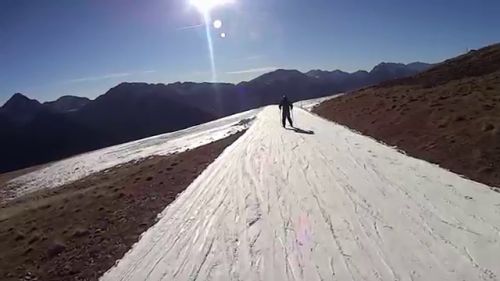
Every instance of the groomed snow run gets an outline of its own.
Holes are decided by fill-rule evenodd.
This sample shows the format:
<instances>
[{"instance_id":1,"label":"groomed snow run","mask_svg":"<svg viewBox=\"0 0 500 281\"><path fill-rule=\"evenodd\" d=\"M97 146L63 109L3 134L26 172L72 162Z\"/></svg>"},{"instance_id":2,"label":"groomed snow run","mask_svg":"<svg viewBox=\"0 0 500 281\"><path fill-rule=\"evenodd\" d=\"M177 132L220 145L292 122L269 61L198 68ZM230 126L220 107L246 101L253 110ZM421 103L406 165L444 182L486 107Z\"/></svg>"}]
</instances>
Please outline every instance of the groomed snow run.
<instances>
[{"instance_id":1,"label":"groomed snow run","mask_svg":"<svg viewBox=\"0 0 500 281\"><path fill-rule=\"evenodd\" d=\"M166 155L180 152L198 147L223 138L250 127L251 121L261 109L255 109L182 130L155 136L143 139L109 147L79 155L49 164L45 167L15 178L9 182L5 193L2 197L8 201L28 193L44 189L56 187L73 182L94 173L99 172L132 161L137 161L155 155Z\"/></svg>"},{"instance_id":2,"label":"groomed snow run","mask_svg":"<svg viewBox=\"0 0 500 281\"><path fill-rule=\"evenodd\" d=\"M486 186L463 178L429 163L409 157L395 150L337 124L326 121L303 110L295 110L295 120L302 131L286 130L280 127L277 107L268 107L261 111L248 131L227 149L170 205L161 214L159 220L117 264L102 276L101 280L375 280L499 280L500 273L500 194L493 192Z\"/></svg>"}]
</instances>

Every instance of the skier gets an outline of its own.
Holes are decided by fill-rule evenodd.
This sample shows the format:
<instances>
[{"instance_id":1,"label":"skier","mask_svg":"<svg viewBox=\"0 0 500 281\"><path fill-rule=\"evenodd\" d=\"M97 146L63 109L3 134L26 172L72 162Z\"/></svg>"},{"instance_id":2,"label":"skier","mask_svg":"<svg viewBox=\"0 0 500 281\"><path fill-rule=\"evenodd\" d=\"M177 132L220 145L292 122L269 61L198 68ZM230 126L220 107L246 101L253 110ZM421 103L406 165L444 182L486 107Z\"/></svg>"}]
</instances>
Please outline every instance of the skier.
<instances>
[{"instance_id":1,"label":"skier","mask_svg":"<svg viewBox=\"0 0 500 281\"><path fill-rule=\"evenodd\" d=\"M279 104L279 107L281 111L282 115L282 126L285 127L286 122L286 118L293 129L293 123L290 114L291 110L293 110L293 105L288 99L286 96L287 95L283 95L282 99Z\"/></svg>"}]
</instances>

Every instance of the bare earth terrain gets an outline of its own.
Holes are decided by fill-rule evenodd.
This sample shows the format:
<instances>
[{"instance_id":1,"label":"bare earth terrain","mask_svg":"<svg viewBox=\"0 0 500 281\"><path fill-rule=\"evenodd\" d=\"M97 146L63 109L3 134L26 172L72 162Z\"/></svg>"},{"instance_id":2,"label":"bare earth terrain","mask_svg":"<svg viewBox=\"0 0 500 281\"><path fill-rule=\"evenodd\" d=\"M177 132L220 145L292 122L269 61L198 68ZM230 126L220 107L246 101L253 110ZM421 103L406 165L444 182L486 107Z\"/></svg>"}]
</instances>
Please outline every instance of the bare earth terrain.
<instances>
[{"instance_id":1,"label":"bare earth terrain","mask_svg":"<svg viewBox=\"0 0 500 281\"><path fill-rule=\"evenodd\" d=\"M358 91L323 103L314 109L315 113L391 145L396 146L412 156L436 163L443 167L477 181L500 188L500 45L497 44L447 61L430 70L410 78L392 81Z\"/></svg>"},{"instance_id":2,"label":"bare earth terrain","mask_svg":"<svg viewBox=\"0 0 500 281\"><path fill-rule=\"evenodd\" d=\"M184 152L168 156L156 156L137 162L128 163L84 178L75 182L54 189L38 191L0 205L0 280L96 280L119 259L138 240L140 235L156 222L158 214L204 170L224 149L238 138L243 133L238 133L221 140Z\"/></svg>"}]
</instances>

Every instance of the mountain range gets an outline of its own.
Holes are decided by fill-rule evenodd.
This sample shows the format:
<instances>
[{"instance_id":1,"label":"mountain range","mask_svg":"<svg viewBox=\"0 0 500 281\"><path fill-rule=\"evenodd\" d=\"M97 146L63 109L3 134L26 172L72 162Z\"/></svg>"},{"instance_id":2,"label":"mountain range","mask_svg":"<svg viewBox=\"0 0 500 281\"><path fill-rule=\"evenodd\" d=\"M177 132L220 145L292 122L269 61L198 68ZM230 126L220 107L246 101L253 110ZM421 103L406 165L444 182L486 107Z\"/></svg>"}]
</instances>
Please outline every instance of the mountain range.
<instances>
[{"instance_id":1,"label":"mountain range","mask_svg":"<svg viewBox=\"0 0 500 281\"><path fill-rule=\"evenodd\" d=\"M381 63L369 71L360 71L349 73L338 70L333 71L313 70L305 73L295 70L280 69L260 76L252 80L236 84L179 82L170 84L122 83L112 88L102 95L93 100L74 96L64 96L54 101L42 103L18 93L14 94L0 109L0 156L0 173L18 169L59 159L83 152L154 135L178 130L213 120L224 116L278 102L283 93L294 101L320 97L350 91L389 80L408 77L431 68L433 64L419 63L404 64L392 63Z\"/></svg>"}]
</instances>

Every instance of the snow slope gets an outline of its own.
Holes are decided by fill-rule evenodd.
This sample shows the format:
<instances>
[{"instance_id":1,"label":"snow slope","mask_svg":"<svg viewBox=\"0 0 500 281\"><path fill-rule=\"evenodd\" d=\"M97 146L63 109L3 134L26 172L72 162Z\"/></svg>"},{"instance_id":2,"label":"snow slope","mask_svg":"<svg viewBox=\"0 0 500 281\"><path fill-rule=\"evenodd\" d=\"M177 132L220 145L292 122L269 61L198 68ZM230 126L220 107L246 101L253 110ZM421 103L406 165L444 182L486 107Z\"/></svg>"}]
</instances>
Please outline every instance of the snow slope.
<instances>
[{"instance_id":1,"label":"snow slope","mask_svg":"<svg viewBox=\"0 0 500 281\"><path fill-rule=\"evenodd\" d=\"M54 162L41 169L32 172L13 179L9 182L4 195L4 199L13 199L30 192L46 188L52 188L75 181L91 174L105 170L118 165L156 155L165 155L183 151L210 143L247 128L260 109L256 109L237 114L207 123L182 130L170 133L155 136L82 154L60 161Z\"/></svg>"},{"instance_id":2,"label":"snow slope","mask_svg":"<svg viewBox=\"0 0 500 281\"><path fill-rule=\"evenodd\" d=\"M300 107L306 110L311 111L313 108L321 103L331 99L339 97L345 94L346 93L338 93L340 94L336 94L329 96L318 98L305 100L294 103L295 106Z\"/></svg>"},{"instance_id":3,"label":"snow slope","mask_svg":"<svg viewBox=\"0 0 500 281\"><path fill-rule=\"evenodd\" d=\"M326 121L303 110L295 110L296 121L303 131L283 130L279 125L279 113L275 107L268 107L261 112L249 130L232 145L193 182L184 193L161 213L158 223L144 233L139 242L112 268L102 276L102 280L423 280L500 280L500 195L484 185L470 181L436 166L410 157L339 125Z\"/></svg>"}]
</instances>

